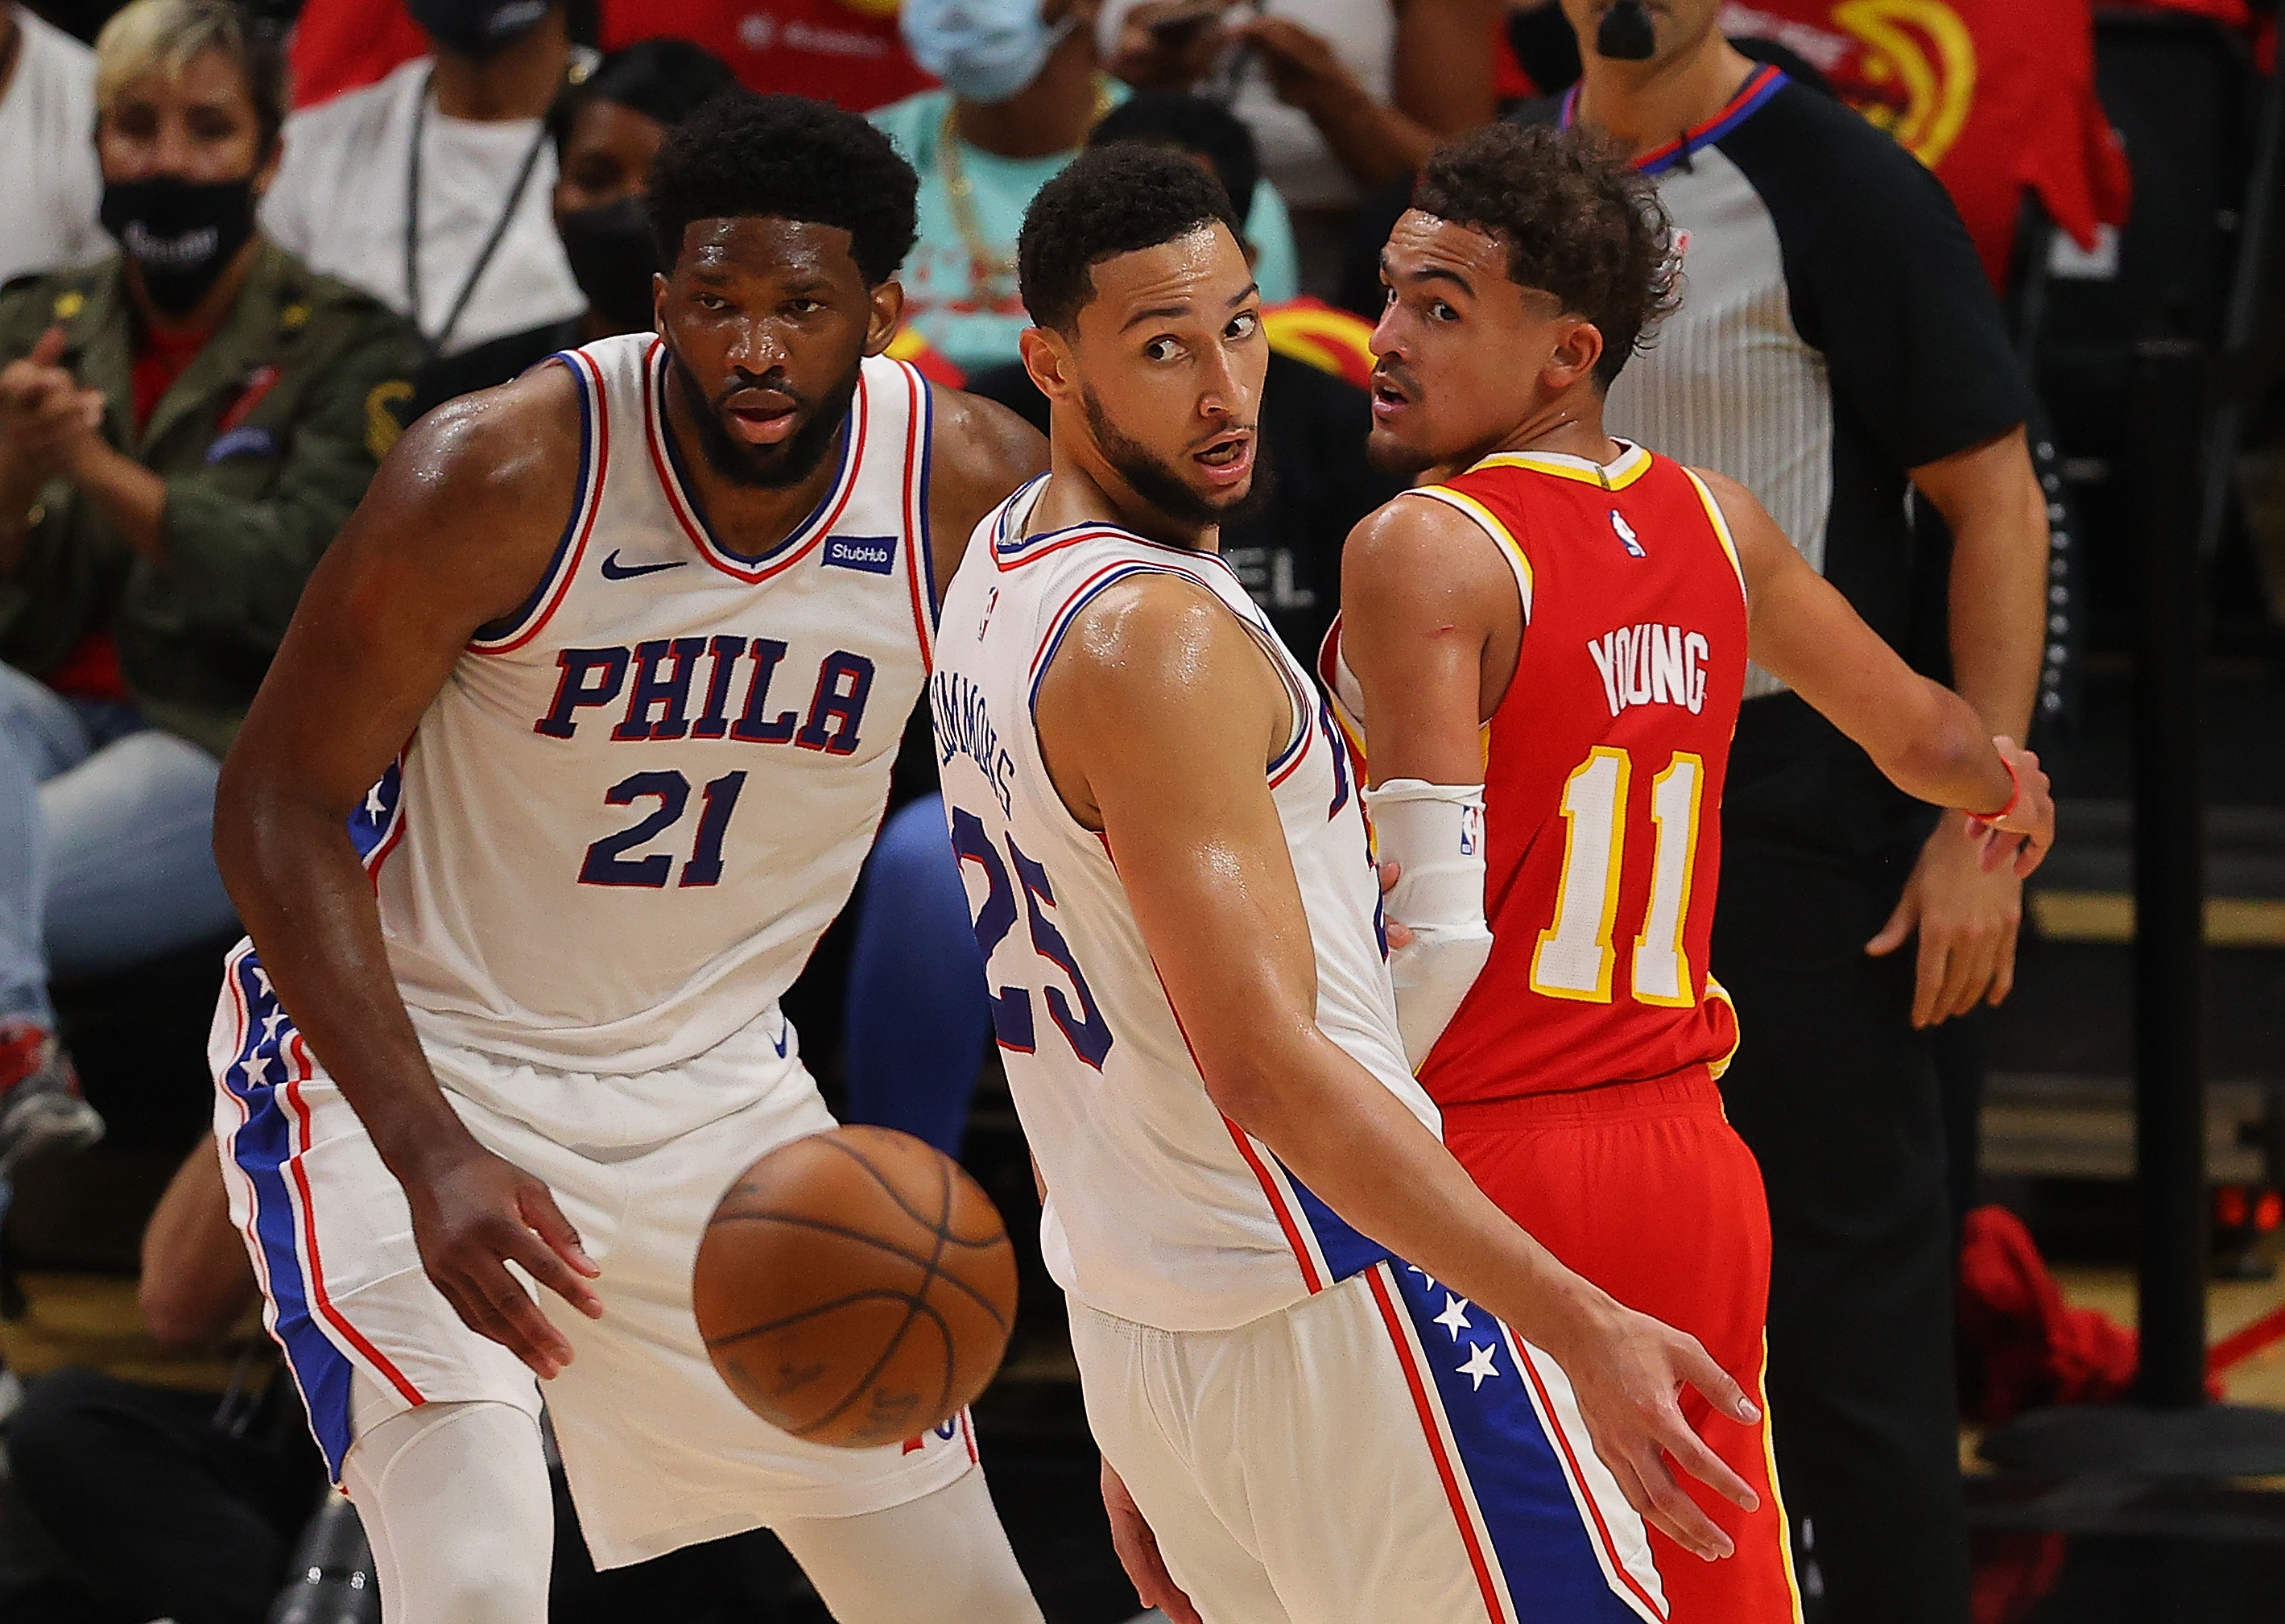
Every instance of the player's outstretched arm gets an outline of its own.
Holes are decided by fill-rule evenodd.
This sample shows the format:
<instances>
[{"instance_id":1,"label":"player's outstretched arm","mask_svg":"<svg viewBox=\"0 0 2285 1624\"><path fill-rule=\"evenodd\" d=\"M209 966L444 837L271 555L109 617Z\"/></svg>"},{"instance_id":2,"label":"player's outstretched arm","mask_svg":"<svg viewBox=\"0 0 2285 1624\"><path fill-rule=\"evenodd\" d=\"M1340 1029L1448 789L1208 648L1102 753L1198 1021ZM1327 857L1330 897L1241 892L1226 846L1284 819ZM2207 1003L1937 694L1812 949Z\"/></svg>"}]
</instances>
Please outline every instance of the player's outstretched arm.
<instances>
[{"instance_id":1,"label":"player's outstretched arm","mask_svg":"<svg viewBox=\"0 0 2285 1624\"><path fill-rule=\"evenodd\" d=\"M930 384L932 408L929 501L930 538L938 600L941 602L978 522L1025 482L1048 467L1047 438L1017 414L994 401Z\"/></svg>"},{"instance_id":2,"label":"player's outstretched arm","mask_svg":"<svg viewBox=\"0 0 2285 1624\"><path fill-rule=\"evenodd\" d=\"M346 820L395 759L478 627L515 612L540 581L573 503L578 455L577 386L560 365L433 412L404 435L312 577L221 775L216 807L216 851L224 878L280 999L366 1127L383 1160L406 1190L423 1263L470 1327L507 1346L545 1377L569 1360L569 1347L503 1264L507 1259L592 1315L601 1308L584 1278L596 1272L543 1183L480 1149L441 1094L395 986L370 883L349 837Z\"/></svg>"},{"instance_id":3,"label":"player's outstretched arm","mask_svg":"<svg viewBox=\"0 0 2285 1624\"><path fill-rule=\"evenodd\" d=\"M1844 597L1804 561L1755 498L1735 481L1708 470L1696 470L1716 498L1736 546L1747 594L1750 655L1857 743L1894 783L1919 799L1968 812L1995 831L1984 859L1988 868L2012 859L2019 875L2032 872L2053 841L2053 810L2047 780L2035 755L2006 738L1990 738L1977 712L1954 692L1917 673L1858 616Z\"/></svg>"},{"instance_id":4,"label":"player's outstretched arm","mask_svg":"<svg viewBox=\"0 0 2285 1624\"><path fill-rule=\"evenodd\" d=\"M1081 822L1103 831L1140 927L1217 1108L1263 1142L1350 1223L1490 1309L1564 1365L1599 1453L1634 1505L1689 1549L1709 1557L1729 1554L1730 1542L1675 1481L1665 1455L1744 1507L1755 1497L1684 1423L1676 1399L1684 1383L1697 1386L1721 1413L1750 1421L1755 1408L1694 1339L1625 1307L1564 1267L1496 1208L1411 1111L1316 1025L1315 960L1307 919L1264 769L1291 737L1292 704L1274 669L1226 608L1201 589L1173 577L1146 576L1109 589L1074 623L1043 680L1037 708L1041 749L1060 795Z\"/></svg>"}]
</instances>

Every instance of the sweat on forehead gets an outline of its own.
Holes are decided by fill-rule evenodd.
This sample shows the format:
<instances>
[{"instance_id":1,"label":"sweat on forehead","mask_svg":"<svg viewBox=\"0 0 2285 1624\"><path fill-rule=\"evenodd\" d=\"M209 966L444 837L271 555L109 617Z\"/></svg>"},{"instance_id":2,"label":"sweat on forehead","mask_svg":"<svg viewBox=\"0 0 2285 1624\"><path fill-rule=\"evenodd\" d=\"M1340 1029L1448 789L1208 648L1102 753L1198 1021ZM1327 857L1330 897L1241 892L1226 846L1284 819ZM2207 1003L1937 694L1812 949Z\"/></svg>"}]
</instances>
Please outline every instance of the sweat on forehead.
<instances>
[{"instance_id":1,"label":"sweat on forehead","mask_svg":"<svg viewBox=\"0 0 2285 1624\"><path fill-rule=\"evenodd\" d=\"M1018 279L1022 301L1035 324L1067 332L1096 293L1091 269L1109 259L1171 243L1219 222L1237 239L1243 233L1225 192L1211 173L1182 154L1127 143L1088 150L1040 189L1027 211L1018 240Z\"/></svg>"}]
</instances>

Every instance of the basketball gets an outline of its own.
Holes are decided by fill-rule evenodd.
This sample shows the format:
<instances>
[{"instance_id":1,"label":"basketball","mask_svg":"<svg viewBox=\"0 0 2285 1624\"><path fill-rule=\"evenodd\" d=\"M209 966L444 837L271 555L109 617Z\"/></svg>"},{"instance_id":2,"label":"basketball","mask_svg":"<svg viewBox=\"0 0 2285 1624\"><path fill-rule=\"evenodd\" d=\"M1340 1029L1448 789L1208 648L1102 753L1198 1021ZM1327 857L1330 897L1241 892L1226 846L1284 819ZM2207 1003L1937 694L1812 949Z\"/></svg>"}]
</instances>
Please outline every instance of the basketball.
<instances>
[{"instance_id":1,"label":"basketball","mask_svg":"<svg viewBox=\"0 0 2285 1624\"><path fill-rule=\"evenodd\" d=\"M756 1161L734 1182L713 1212L696 1256L692 1291L697 1324L717 1370L755 1414L789 1434L823 1445L860 1449L911 1440L953 1417L981 1392L1000 1366L1015 1318L1017 1260L1000 1215L982 1189L951 1159L915 1137L881 1127L849 1126L790 1142Z\"/></svg>"}]
</instances>

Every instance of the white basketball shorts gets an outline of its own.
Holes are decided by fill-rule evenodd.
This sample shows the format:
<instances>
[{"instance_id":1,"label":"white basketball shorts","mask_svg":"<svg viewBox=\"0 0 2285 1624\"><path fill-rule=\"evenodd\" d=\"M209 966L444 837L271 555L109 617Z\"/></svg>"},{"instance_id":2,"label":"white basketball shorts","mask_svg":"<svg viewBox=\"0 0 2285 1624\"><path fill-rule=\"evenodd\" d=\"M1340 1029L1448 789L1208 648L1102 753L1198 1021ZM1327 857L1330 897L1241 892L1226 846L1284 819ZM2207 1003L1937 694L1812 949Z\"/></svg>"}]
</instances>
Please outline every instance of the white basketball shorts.
<instances>
[{"instance_id":1,"label":"white basketball shorts","mask_svg":"<svg viewBox=\"0 0 2285 1624\"><path fill-rule=\"evenodd\" d=\"M1661 1624L1669 1611L1642 1524L1591 1447L1568 1383L1553 1360L1415 1267L1386 1261L1284 1310L1227 1331L1170 1332L1136 1325L1072 1302L1072 1337L1093 1433L1152 1527L1171 1573L1210 1624Z\"/></svg>"},{"instance_id":2,"label":"white basketball shorts","mask_svg":"<svg viewBox=\"0 0 2285 1624\"><path fill-rule=\"evenodd\" d=\"M574 1349L573 1362L545 1388L507 1349L467 1328L421 1269L404 1197L358 1120L278 1001L248 944L232 953L208 1051L217 1084L216 1132L232 1208L265 1294L265 1322L284 1354L335 1480L352 1442L351 1373L361 1372L387 1401L358 1415L370 1426L422 1402L499 1400L537 1415L544 1395L593 1561L605 1569L786 1518L858 1516L920 1498L972 1471L978 1457L967 1415L903 1446L847 1451L802 1441L746 1410L712 1369L692 1314L691 1274L703 1228L722 1193L752 1160L780 1144L835 1126L776 1012L688 1064L632 1078L561 1073L432 1043L428 1056L456 1110L483 1147L545 1181L599 1267L604 1317L592 1322L544 1289L534 1295Z\"/></svg>"}]
</instances>

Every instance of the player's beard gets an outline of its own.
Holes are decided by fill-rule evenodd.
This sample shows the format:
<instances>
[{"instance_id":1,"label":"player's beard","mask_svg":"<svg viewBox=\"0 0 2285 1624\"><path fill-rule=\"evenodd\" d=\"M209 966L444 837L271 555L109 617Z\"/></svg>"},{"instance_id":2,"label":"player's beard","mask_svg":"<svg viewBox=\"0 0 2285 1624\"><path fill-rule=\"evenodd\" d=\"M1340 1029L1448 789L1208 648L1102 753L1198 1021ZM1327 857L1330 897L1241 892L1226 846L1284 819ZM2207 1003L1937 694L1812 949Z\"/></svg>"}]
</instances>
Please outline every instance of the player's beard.
<instances>
[{"instance_id":1,"label":"player's beard","mask_svg":"<svg viewBox=\"0 0 2285 1624\"><path fill-rule=\"evenodd\" d=\"M1254 461L1248 490L1235 499L1217 505L1190 486L1170 463L1126 435L1111 421L1099 396L1090 387L1082 386L1082 399L1091 435L1110 466L1139 497L1178 528L1232 527L1258 516L1271 498L1274 478L1256 426L1253 446Z\"/></svg>"},{"instance_id":2,"label":"player's beard","mask_svg":"<svg viewBox=\"0 0 2285 1624\"><path fill-rule=\"evenodd\" d=\"M821 399L813 404L776 371L759 376L740 375L725 392L724 398L749 388L765 388L795 398L797 410L809 409L810 414L790 437L773 446L756 446L736 439L723 424L724 402L711 399L695 373L670 345L668 353L697 428L700 452L713 473L730 482L758 489L780 490L797 485L810 477L833 448L847 418L861 371L861 357Z\"/></svg>"}]
</instances>

